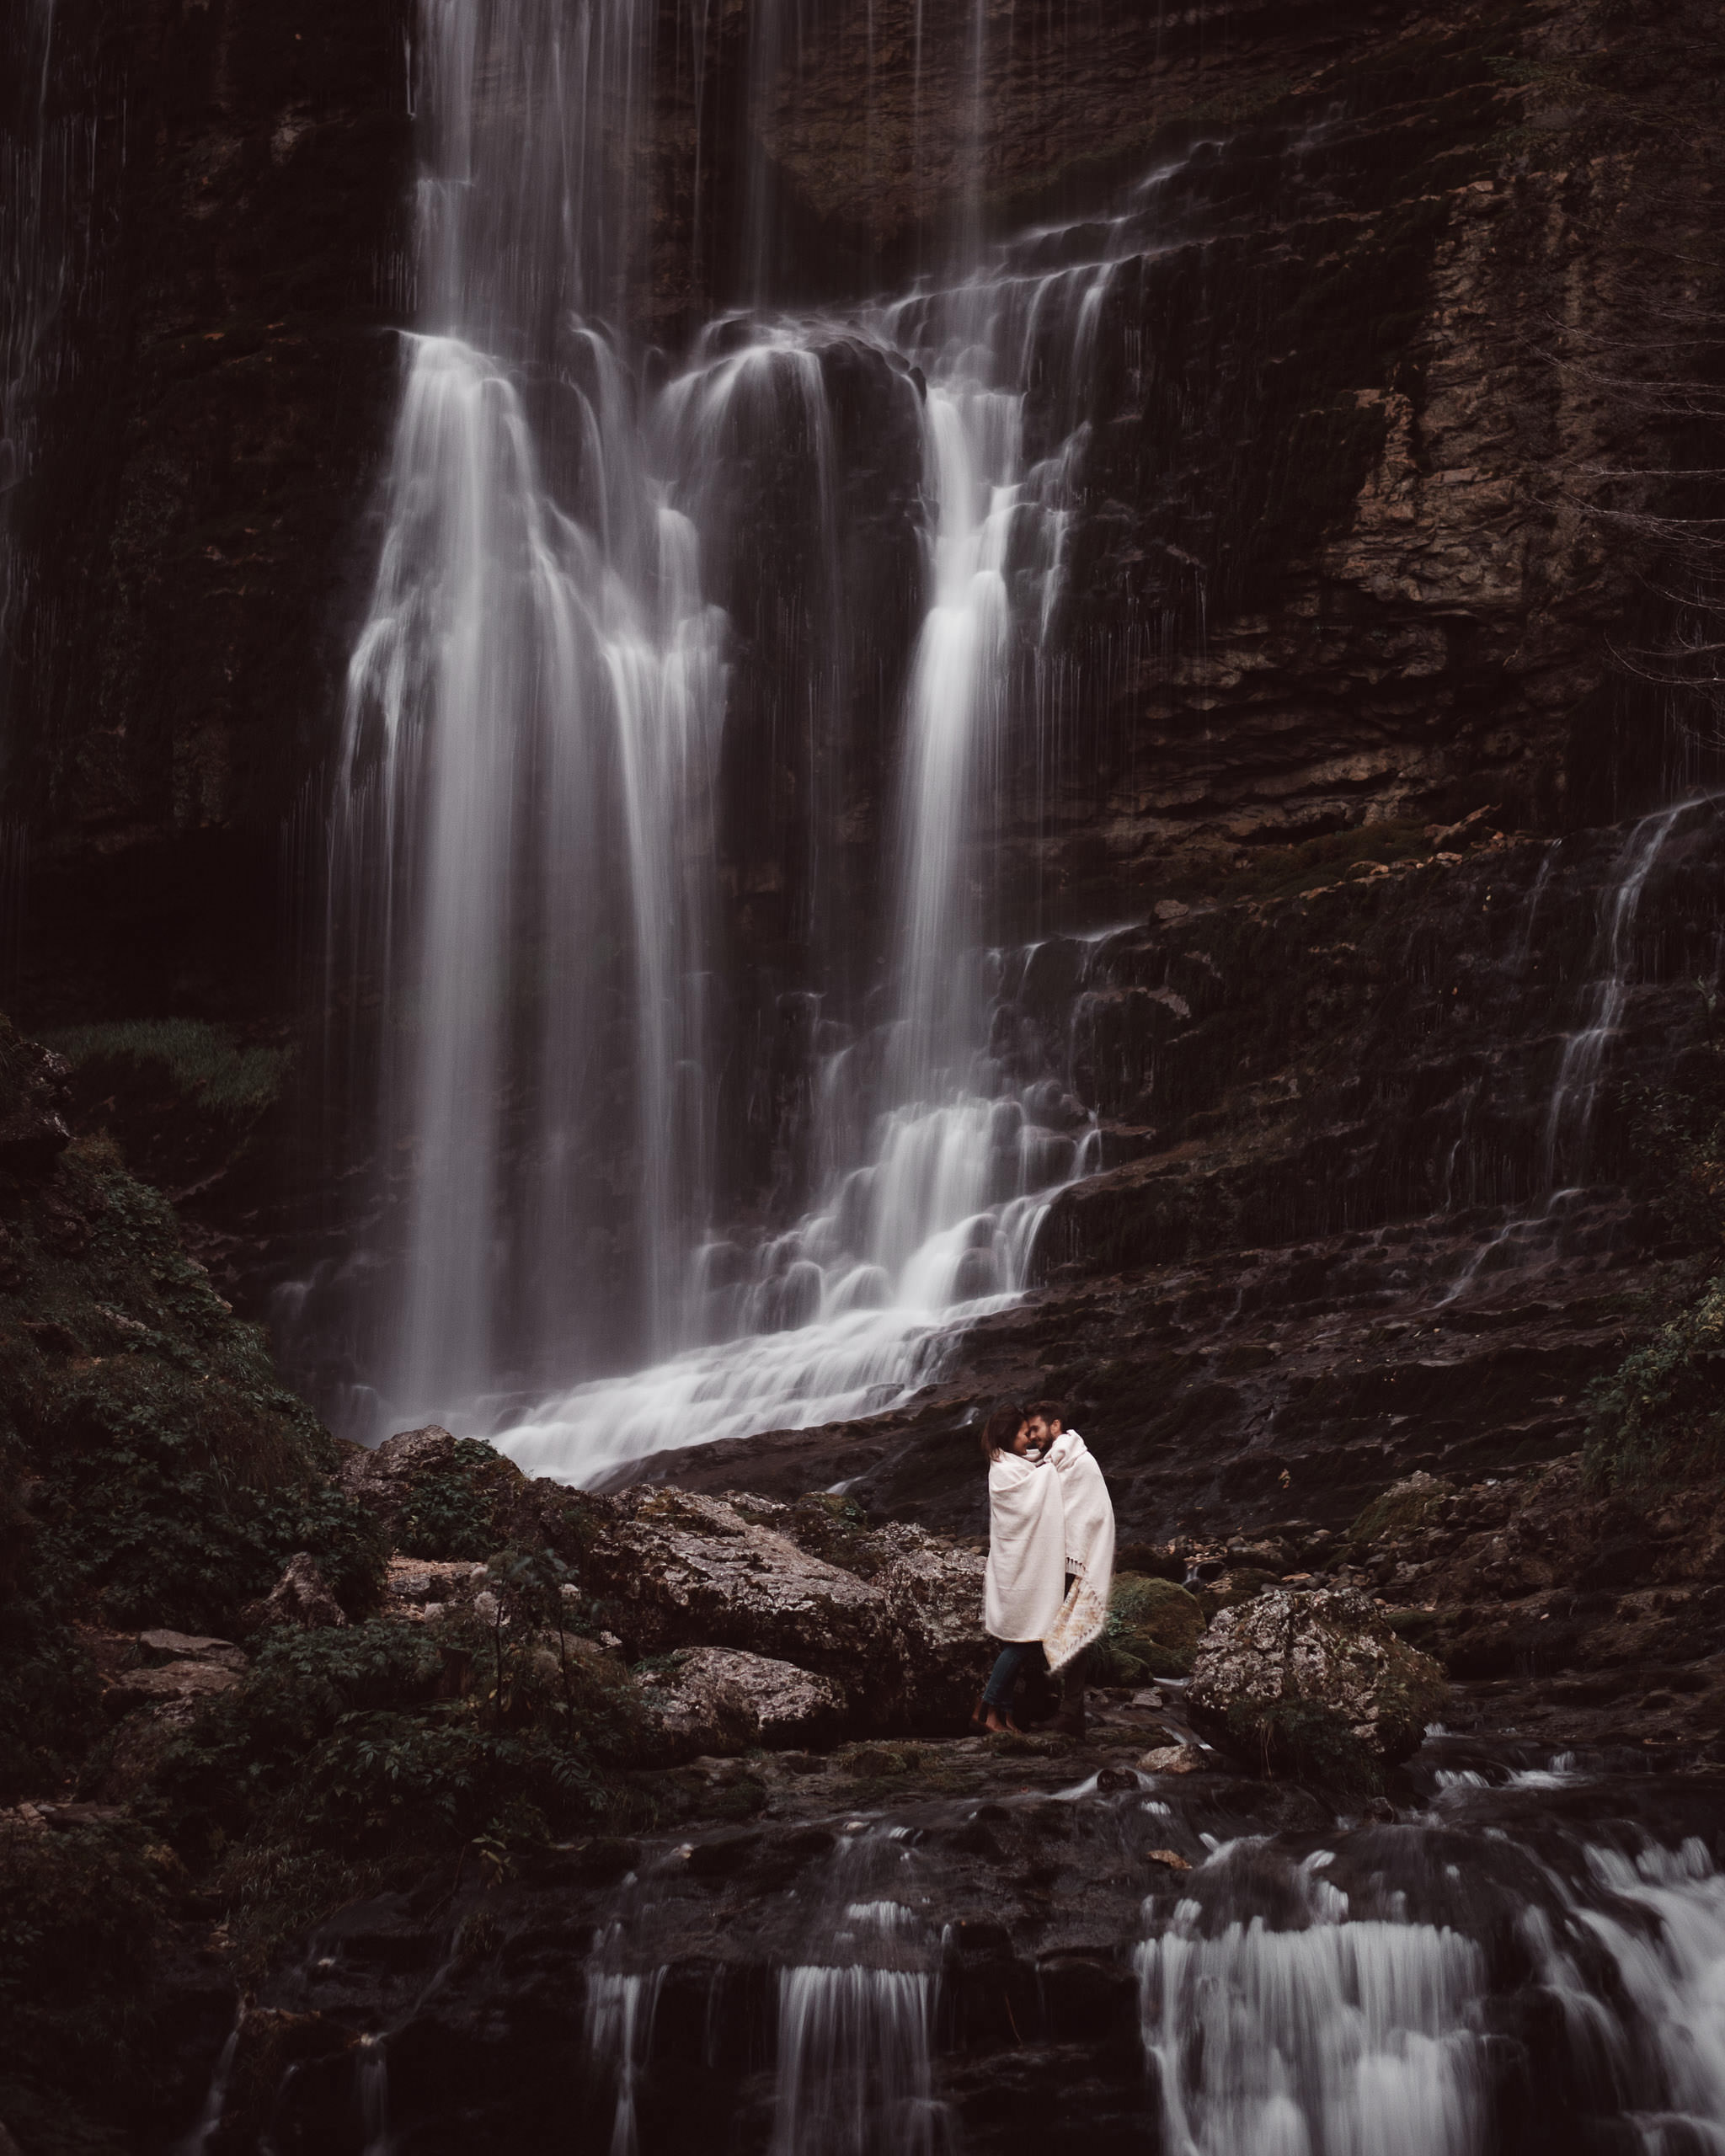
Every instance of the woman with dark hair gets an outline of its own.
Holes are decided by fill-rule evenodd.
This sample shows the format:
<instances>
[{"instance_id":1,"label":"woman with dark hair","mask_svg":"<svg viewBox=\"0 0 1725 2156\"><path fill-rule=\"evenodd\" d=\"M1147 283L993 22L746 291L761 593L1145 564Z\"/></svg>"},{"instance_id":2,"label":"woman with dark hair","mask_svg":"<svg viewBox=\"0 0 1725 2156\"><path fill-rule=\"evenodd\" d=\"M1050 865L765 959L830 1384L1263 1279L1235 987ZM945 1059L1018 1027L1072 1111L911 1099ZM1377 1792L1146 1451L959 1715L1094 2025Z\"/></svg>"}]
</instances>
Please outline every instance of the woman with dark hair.
<instances>
[{"instance_id":1,"label":"woman with dark hair","mask_svg":"<svg viewBox=\"0 0 1725 2156\"><path fill-rule=\"evenodd\" d=\"M1033 1449L1031 1425L1014 1406L992 1414L981 1433L981 1450L989 1465L991 1539L985 1586L985 1630L1003 1645L972 1722L994 1733L1016 1729L1008 1710L1018 1676L1044 1659L1041 1641L1060 1615L1065 1593L1065 1523L1059 1476L1047 1470Z\"/></svg>"}]
</instances>

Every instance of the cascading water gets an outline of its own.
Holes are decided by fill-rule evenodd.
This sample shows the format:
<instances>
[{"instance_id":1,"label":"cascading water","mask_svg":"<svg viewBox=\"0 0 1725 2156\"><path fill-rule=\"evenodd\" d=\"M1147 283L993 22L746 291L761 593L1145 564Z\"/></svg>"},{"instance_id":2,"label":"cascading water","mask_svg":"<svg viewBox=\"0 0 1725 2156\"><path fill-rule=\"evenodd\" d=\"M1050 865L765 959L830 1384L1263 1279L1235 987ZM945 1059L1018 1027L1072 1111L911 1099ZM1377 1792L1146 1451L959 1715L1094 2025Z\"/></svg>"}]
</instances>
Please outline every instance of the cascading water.
<instances>
[{"instance_id":1,"label":"cascading water","mask_svg":"<svg viewBox=\"0 0 1725 2156\"><path fill-rule=\"evenodd\" d=\"M333 814L328 947L356 996L380 988L387 1016L379 1053L380 1157L407 1182L405 1251L371 1358L384 1415L475 1401L551 1341L568 1364L598 1352L582 1303L622 1243L643 1345L670 1345L678 1259L702 1209L701 964L705 805L722 680L718 617L700 598L693 529L649 475L633 382L599 312L616 307L633 264L628 207L653 13L625 0L579 13L514 0L489 10L426 0L414 72L429 154L419 190L420 331L412 339L385 503L385 537L369 618L354 653ZM632 1192L608 1190L604 1129L638 1166Z\"/></svg>"},{"instance_id":2,"label":"cascading water","mask_svg":"<svg viewBox=\"0 0 1725 2156\"><path fill-rule=\"evenodd\" d=\"M1709 811L1718 797L1690 797L1649 813L1632 824L1621 845L1603 897L1591 950L1593 971L1582 992L1576 1027L1564 1036L1541 1129L1537 1160L1537 1201L1532 1207L1514 1209L1467 1259L1442 1299L1454 1302L1482 1274L1511 1268L1549 1247L1562 1233L1565 1208L1582 1192L1591 1162L1594 1128L1610 1055L1626 1017L1638 959L1635 933L1644 890L1669 840L1692 813ZM1523 942L1523 964L1530 953L1540 908L1562 841L1547 851L1527 904ZM1454 1155L1445 1178L1446 1198L1454 1172ZM1465 1126L1455 1150L1466 1143Z\"/></svg>"},{"instance_id":3,"label":"cascading water","mask_svg":"<svg viewBox=\"0 0 1725 2156\"><path fill-rule=\"evenodd\" d=\"M986 850L1015 705L1035 707L1040 659L1060 610L1069 506L1085 449L1100 316L1114 280L1162 243L1163 195L1178 166L1145 181L1128 213L1063 232L1036 232L997 249L985 266L852 316L774 325L755 344L667 392L682 435L723 440L718 414L739 386L767 364L794 365L812 401L811 353L839 334L862 339L914 370L900 392L918 384L932 536L924 615L910 667L899 808L893 1021L870 1043L846 1042L825 1059L817 1084L817 1155L826 1169L823 1203L791 1233L766 1240L750 1258L727 1243L699 1254L699 1322L730 1337L636 1376L592 1382L503 1425L498 1442L528 1470L595 1480L628 1460L665 1447L844 1418L903 1401L937 1373L958 1324L1027 1285L1036 1235L1055 1189L1095 1166L1094 1139L1060 1084L1018 1085L990 1052L1002 974L1023 969L1023 952L969 959L991 911L974 864ZM1065 384L1060 411L1039 421L1048 454L1027 457L1027 404L1033 380Z\"/></svg>"}]
</instances>

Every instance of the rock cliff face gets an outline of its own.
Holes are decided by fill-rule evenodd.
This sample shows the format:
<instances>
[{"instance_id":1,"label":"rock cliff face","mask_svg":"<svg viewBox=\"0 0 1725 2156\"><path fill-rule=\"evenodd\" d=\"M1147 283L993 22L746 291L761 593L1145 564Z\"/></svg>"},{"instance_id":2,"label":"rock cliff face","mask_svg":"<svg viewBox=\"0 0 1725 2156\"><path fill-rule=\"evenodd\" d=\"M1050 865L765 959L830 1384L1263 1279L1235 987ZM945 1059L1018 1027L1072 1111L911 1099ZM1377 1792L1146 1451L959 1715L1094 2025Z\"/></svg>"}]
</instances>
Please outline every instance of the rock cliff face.
<instances>
[{"instance_id":1,"label":"rock cliff face","mask_svg":"<svg viewBox=\"0 0 1725 2156\"><path fill-rule=\"evenodd\" d=\"M1712 457L1705 423L1642 394L1639 322L1715 289L1707 162L1718 133L1718 53L1692 9L1205 6L1167 12L879 3L855 8L660 10L650 219L633 303L672 360L715 304L889 288L995 234L1031 275L1122 233L1081 371L1039 372L1026 414L1034 452L1082 419L1064 600L1050 629L1052 698L1019 697L982 883L1039 940L998 984L996 1046L1017 1076L1052 1078L1101 1118L1104 1174L1062 1198L1044 1236L1039 1298L977 1328L910 1433L884 1425L825 1440L889 1502L968 1520L975 1502L921 1453L992 1386L1056 1385L1109 1428L1146 1531L1322 1476L1327 1517L1399 1471L1572 1449L1581 1388L1615 1356L1662 1232L1617 1186L1633 1163L1613 1095L1556 1112L1566 1037L1585 1030L1607 973L1634 808L1669 760L1668 715L1610 658L1661 634L1658 562L1599 520L1596 467L1627 472L1610 501L1669 507L1660 472ZM13 526L51 594L10 674L8 798L31 843L19 1006L35 1019L182 1008L231 1018L291 1010L275 929L280 827L328 750L372 471L392 404L410 140L394 7L270 15L229 1L65 20L75 67L55 91L127 126L126 159L93 168L88 215L115 234L61 325L69 357ZM723 600L739 627L721 781L734 1208L796 1205L820 989L862 1011L875 979L896 737L881 717L906 665L920 515L903 403L878 357L836 344L824 357L856 620L848 718L817 770L789 761L777 698L808 543L771 442L736 464ZM1711 811L1661 839L1621 973L1629 1029L1613 1082L1699 1043L1706 1021L1684 983L1711 970L1719 896ZM222 1235L225 1289L243 1299L347 1237L343 1204L316 1187L291 1210L254 1175ZM821 858L845 935L820 967L798 934L794 859ZM1097 942L1045 932L1126 917L1143 925ZM1525 1251L1515 1299L1483 1293Z\"/></svg>"},{"instance_id":2,"label":"rock cliff face","mask_svg":"<svg viewBox=\"0 0 1725 2156\"><path fill-rule=\"evenodd\" d=\"M1683 463L1694 430L1627 412L1607 377L1556 365L1580 324L1606 338L1711 275L1706 198L1717 63L1680 5L1598 16L1578 8L1204 7L1178 12L890 5L815 8L793 37L777 9L660 12L653 236L636 302L673 352L712 303L763 289L793 298L900 283L960 232L1103 211L1119 183L1200 147L1161 218L1168 245L1108 287L1087 382L1047 380L1029 416L1051 447L1078 396L1089 409L1063 643L1074 723L1055 756L1027 739L1008 760L1007 883L1023 902L1119 911L1123 890L1226 873L1244 848L1390 814L1453 815L1488 799L1541 822L1594 814L1660 744L1625 739L1605 650L1654 605L1585 512L1587 467ZM264 947L279 825L327 755L396 366L387 326L404 320L403 211L411 155L397 1L286 15L226 0L212 8L133 7L101 22L67 10L56 94L88 107L104 144L83 214L108 237L55 331L67 355L40 423L44 452L13 518L44 603L12 660L8 796L34 850L24 1005L30 1019L172 1005L221 1016L286 999ZM753 813L754 763L736 755L729 829L742 943L776 937L768 857L788 842ZM869 754L840 774L835 822L878 851L884 793ZM769 549L732 605L766 618L780 579ZM873 641L893 664L890 608Z\"/></svg>"}]
</instances>

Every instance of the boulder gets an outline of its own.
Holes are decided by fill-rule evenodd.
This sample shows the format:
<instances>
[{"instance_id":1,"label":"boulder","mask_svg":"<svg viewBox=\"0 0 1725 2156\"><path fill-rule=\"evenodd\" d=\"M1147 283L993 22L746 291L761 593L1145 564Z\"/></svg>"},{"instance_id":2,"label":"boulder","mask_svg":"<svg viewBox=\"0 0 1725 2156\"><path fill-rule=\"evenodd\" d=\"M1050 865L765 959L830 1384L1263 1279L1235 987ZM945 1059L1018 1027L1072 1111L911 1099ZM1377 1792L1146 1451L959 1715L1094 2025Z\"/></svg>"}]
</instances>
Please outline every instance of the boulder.
<instances>
[{"instance_id":1,"label":"boulder","mask_svg":"<svg viewBox=\"0 0 1725 2156\"><path fill-rule=\"evenodd\" d=\"M726 1646L789 1662L841 1682L859 1729L930 1734L963 1729L993 1656L981 1628L982 1554L900 1524L873 1529L862 1522L836 1535L827 1514L747 1497L718 1497L650 1488L601 1501L606 1518L585 1557L584 1580L590 1593L608 1602L611 1621L637 1656L694 1646ZM820 1538L830 1555L817 1555L793 1537Z\"/></svg>"},{"instance_id":2,"label":"boulder","mask_svg":"<svg viewBox=\"0 0 1725 2156\"><path fill-rule=\"evenodd\" d=\"M281 1626L312 1630L347 1625L349 1620L309 1552L295 1553L270 1595L260 1603L248 1604L243 1613L250 1630L261 1630Z\"/></svg>"},{"instance_id":3,"label":"boulder","mask_svg":"<svg viewBox=\"0 0 1725 2156\"><path fill-rule=\"evenodd\" d=\"M339 1470L340 1487L376 1518L390 1546L423 1562L484 1561L505 1546L552 1547L567 1560L577 1561L588 1538L592 1500L553 1481L527 1478L515 1463L483 1440L462 1438L435 1424L395 1434L370 1451L355 1446L347 1452Z\"/></svg>"},{"instance_id":4,"label":"boulder","mask_svg":"<svg viewBox=\"0 0 1725 2156\"><path fill-rule=\"evenodd\" d=\"M1204 1765L1204 1755L1197 1747L1186 1744L1174 1744L1155 1748L1144 1754L1138 1762L1140 1770L1151 1774L1183 1774L1202 1771Z\"/></svg>"},{"instance_id":5,"label":"boulder","mask_svg":"<svg viewBox=\"0 0 1725 2156\"><path fill-rule=\"evenodd\" d=\"M626 1493L612 1502L613 1521L589 1554L586 1578L590 1592L609 1598L619 1613L619 1627L638 1653L652 1654L684 1645L717 1644L768 1655L796 1653L816 1668L855 1668L884 1652L891 1622L883 1593L851 1573L809 1554L759 1519L775 1508L750 1506L749 1517L728 1500L666 1491Z\"/></svg>"},{"instance_id":6,"label":"boulder","mask_svg":"<svg viewBox=\"0 0 1725 2156\"><path fill-rule=\"evenodd\" d=\"M844 1692L832 1679L811 1673L788 1662L731 1648L702 1647L681 1652L670 1668L643 1679L643 1698L676 1756L733 1755L756 1747L782 1750L825 1740L840 1734L846 1705Z\"/></svg>"},{"instance_id":7,"label":"boulder","mask_svg":"<svg viewBox=\"0 0 1725 2156\"><path fill-rule=\"evenodd\" d=\"M345 1454L339 1473L341 1489L376 1516L391 1544L396 1540L402 1518L416 1489L424 1481L451 1472L457 1464L457 1438L447 1429L435 1424L393 1435L371 1449L355 1448Z\"/></svg>"},{"instance_id":8,"label":"boulder","mask_svg":"<svg viewBox=\"0 0 1725 2156\"><path fill-rule=\"evenodd\" d=\"M1261 1765L1345 1785L1370 1786L1381 1769L1406 1758L1418 1748L1427 1721L1442 1709L1449 1689L1439 1666L1396 1636L1369 1597L1351 1588L1295 1593L1277 1588L1217 1614L1199 1644L1186 1702L1193 1723Z\"/></svg>"}]
</instances>

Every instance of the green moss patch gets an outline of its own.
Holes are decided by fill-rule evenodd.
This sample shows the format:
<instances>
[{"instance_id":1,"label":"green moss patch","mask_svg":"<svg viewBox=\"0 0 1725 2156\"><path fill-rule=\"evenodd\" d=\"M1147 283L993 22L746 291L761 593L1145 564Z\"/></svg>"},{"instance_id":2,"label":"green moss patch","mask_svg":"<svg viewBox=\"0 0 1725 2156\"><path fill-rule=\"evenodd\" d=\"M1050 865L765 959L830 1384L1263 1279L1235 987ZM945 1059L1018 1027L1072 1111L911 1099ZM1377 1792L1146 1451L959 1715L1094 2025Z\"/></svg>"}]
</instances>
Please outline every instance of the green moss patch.
<instances>
[{"instance_id":1,"label":"green moss patch","mask_svg":"<svg viewBox=\"0 0 1725 2156\"><path fill-rule=\"evenodd\" d=\"M70 1065L71 1117L76 1127L87 1133L105 1130L119 1143L131 1167L155 1184L177 1191L210 1182L249 1153L259 1128L283 1099L292 1062L291 1049L280 1042L248 1042L237 1029L185 1018L92 1024L55 1033L47 1043Z\"/></svg>"}]
</instances>

